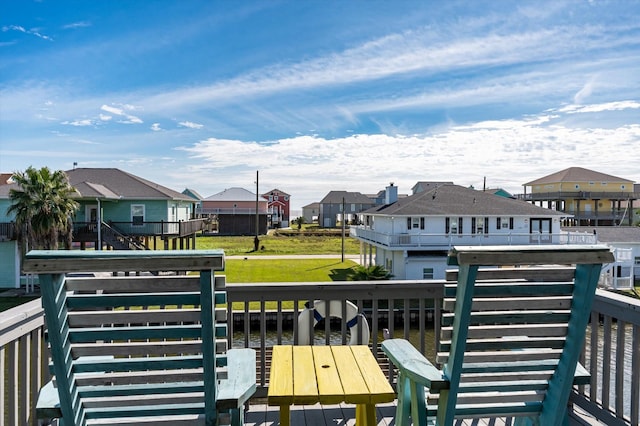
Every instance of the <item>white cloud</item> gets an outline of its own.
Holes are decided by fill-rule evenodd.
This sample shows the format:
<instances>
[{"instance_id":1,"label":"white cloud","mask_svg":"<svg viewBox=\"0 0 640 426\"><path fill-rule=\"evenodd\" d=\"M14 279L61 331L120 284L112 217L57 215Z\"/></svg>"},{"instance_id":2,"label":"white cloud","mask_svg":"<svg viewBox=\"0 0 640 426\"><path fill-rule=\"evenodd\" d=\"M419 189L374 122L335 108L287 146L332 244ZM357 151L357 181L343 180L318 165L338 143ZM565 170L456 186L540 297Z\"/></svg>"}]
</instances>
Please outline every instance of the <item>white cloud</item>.
<instances>
[{"instance_id":1,"label":"white cloud","mask_svg":"<svg viewBox=\"0 0 640 426\"><path fill-rule=\"evenodd\" d=\"M317 136L300 136L263 143L211 138L178 149L190 155L189 164L204 192L209 195L231 186L239 186L251 189L256 170L260 170L262 188L277 187L293 195L292 203L297 207L319 200L330 190L347 190L365 193L376 192L393 180L404 194L419 180L444 180L481 189L486 176L488 187L501 187L513 193L523 192L521 184L568 167L579 166L639 181L637 166L640 161L640 154L635 147L640 144L640 124L623 125L615 128L592 128L571 127L563 123L563 116L544 113L537 117L479 122L471 125L453 125L434 134L413 136L359 135L330 139ZM209 186L215 181L222 181L224 186L215 188ZM604 146L608 155L602 156ZM181 178L171 175L170 180Z\"/></svg>"},{"instance_id":2,"label":"white cloud","mask_svg":"<svg viewBox=\"0 0 640 426\"><path fill-rule=\"evenodd\" d=\"M162 131L164 130L160 127L160 123L153 123L150 128L153 131Z\"/></svg>"},{"instance_id":3,"label":"white cloud","mask_svg":"<svg viewBox=\"0 0 640 426\"><path fill-rule=\"evenodd\" d=\"M100 109L111 114L119 116L124 117L123 119L117 121L118 123L125 124L142 124L143 120L136 116L129 114L124 111L129 111L138 110L139 108L132 105L122 105L122 108L114 106L102 105Z\"/></svg>"},{"instance_id":4,"label":"white cloud","mask_svg":"<svg viewBox=\"0 0 640 426\"><path fill-rule=\"evenodd\" d=\"M123 115L124 113L122 109L111 106L106 105L102 105L100 109L106 112L108 112L115 115Z\"/></svg>"},{"instance_id":5,"label":"white cloud","mask_svg":"<svg viewBox=\"0 0 640 426\"><path fill-rule=\"evenodd\" d=\"M32 35L48 41L53 41L53 38L50 37L41 33L40 33L38 29L30 29L28 30L21 26L17 25L8 25L2 27L2 32L15 31L20 32L26 34Z\"/></svg>"},{"instance_id":6,"label":"white cloud","mask_svg":"<svg viewBox=\"0 0 640 426\"><path fill-rule=\"evenodd\" d=\"M83 127L90 126L94 125L94 122L90 119L79 119L77 120L68 121L64 121L60 124L75 126L76 127Z\"/></svg>"},{"instance_id":7,"label":"white cloud","mask_svg":"<svg viewBox=\"0 0 640 426\"><path fill-rule=\"evenodd\" d=\"M112 120L112 116L104 114L99 114L99 117L101 121L108 121Z\"/></svg>"},{"instance_id":8,"label":"white cloud","mask_svg":"<svg viewBox=\"0 0 640 426\"><path fill-rule=\"evenodd\" d=\"M91 26L91 23L86 21L78 21L80 22L76 22L64 25L62 28L65 29L73 29L89 27Z\"/></svg>"},{"instance_id":9,"label":"white cloud","mask_svg":"<svg viewBox=\"0 0 640 426\"><path fill-rule=\"evenodd\" d=\"M202 124L192 122L188 121L183 121L178 123L179 125L180 126L189 128L194 129L200 129L204 127L204 125Z\"/></svg>"}]
</instances>

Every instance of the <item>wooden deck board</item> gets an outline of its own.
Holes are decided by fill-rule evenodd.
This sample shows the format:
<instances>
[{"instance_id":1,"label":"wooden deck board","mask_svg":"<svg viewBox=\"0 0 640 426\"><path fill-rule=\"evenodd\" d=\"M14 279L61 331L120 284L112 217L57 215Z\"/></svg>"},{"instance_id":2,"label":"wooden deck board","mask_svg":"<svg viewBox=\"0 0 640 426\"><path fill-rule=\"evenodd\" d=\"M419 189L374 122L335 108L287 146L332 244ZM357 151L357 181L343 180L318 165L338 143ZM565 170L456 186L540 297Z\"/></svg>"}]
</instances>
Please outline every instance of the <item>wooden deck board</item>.
<instances>
[{"instance_id":1,"label":"wooden deck board","mask_svg":"<svg viewBox=\"0 0 640 426\"><path fill-rule=\"evenodd\" d=\"M291 406L291 426L355 426L355 404L344 404L332 405L301 405ZM279 407L262 404L250 404L249 409L245 414L245 426L279 426ZM397 426L394 420L396 402L391 403L382 403L377 405L378 426ZM509 426L513 423L502 419L480 420L474 419L473 420L457 421L455 426ZM580 424L601 425L601 423L591 421L587 418L582 418L583 423L579 423L571 418L570 425L574 426Z\"/></svg>"}]
</instances>

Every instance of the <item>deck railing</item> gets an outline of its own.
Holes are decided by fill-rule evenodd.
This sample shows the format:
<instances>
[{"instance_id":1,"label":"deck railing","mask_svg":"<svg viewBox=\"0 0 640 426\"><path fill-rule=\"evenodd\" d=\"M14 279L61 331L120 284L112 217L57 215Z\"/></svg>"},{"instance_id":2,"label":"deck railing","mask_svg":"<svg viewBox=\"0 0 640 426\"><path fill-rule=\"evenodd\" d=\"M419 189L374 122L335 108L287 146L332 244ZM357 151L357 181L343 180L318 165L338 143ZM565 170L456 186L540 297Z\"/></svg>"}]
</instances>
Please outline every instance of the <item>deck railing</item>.
<instances>
[{"instance_id":1,"label":"deck railing","mask_svg":"<svg viewBox=\"0 0 640 426\"><path fill-rule=\"evenodd\" d=\"M192 219L180 221L154 221L132 222L117 222L109 221L109 225L115 228L120 232L127 235L132 236L187 237L205 229L206 229L206 219ZM76 222L74 225L74 235L93 235L97 234L97 227L95 223L91 222Z\"/></svg>"},{"instance_id":2,"label":"deck railing","mask_svg":"<svg viewBox=\"0 0 640 426\"><path fill-rule=\"evenodd\" d=\"M518 245L541 244L597 244L597 236L589 233L579 232L567 232L553 234L547 233L523 233L514 232L479 234L465 233L461 234L427 233L392 234L384 232L379 232L364 226L350 226L350 235L362 241L391 248L418 248L426 250L430 249L447 250L456 245Z\"/></svg>"},{"instance_id":3,"label":"deck railing","mask_svg":"<svg viewBox=\"0 0 640 426\"><path fill-rule=\"evenodd\" d=\"M298 325L298 316L308 300L350 300L365 314L371 330L371 346L377 349L385 336L404 337L412 341L419 350L433 359L439 333L439 321L443 281L371 281L367 282L351 282L228 284L227 291L233 318L229 335L230 344L235 347L253 347L259 352L257 382L263 393L267 388L271 345L283 343L297 343L296 332L299 327L311 327L307 324ZM583 411L609 425L627 425L638 426L640 422L640 300L598 289L592 312L593 320L585 349L584 364L592 373L591 385L575 391L571 401ZM39 299L0 313L0 368L3 378L0 388L0 417L7 426L37 425L33 412L38 389L48 377L47 358L43 340L43 314ZM338 344L347 342L347 327L344 321L339 324L316 327L316 343L321 344L327 341ZM384 357L374 350L381 364L386 363ZM326 336L327 326L330 333Z\"/></svg>"}]
</instances>

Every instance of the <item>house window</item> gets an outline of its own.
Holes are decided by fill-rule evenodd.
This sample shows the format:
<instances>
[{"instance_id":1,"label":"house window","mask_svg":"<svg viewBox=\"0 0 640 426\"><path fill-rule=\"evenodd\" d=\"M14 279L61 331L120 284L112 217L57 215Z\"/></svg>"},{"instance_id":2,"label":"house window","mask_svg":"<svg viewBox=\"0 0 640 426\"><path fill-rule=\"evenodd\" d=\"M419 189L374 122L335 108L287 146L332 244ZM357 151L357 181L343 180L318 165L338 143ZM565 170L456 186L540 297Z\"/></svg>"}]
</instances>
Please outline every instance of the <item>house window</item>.
<instances>
[{"instance_id":1,"label":"house window","mask_svg":"<svg viewBox=\"0 0 640 426\"><path fill-rule=\"evenodd\" d=\"M623 190L625 189L625 185L623 183L621 186L622 191Z\"/></svg>"},{"instance_id":2,"label":"house window","mask_svg":"<svg viewBox=\"0 0 640 426\"><path fill-rule=\"evenodd\" d=\"M458 221L454 219L455 220L449 220L449 218L447 218L447 220L450 224L449 228L449 232L452 234L458 234Z\"/></svg>"},{"instance_id":3,"label":"house window","mask_svg":"<svg viewBox=\"0 0 640 426\"><path fill-rule=\"evenodd\" d=\"M496 217L496 229L508 229L506 228L513 230L514 228L514 218L512 217L508 218L502 218L498 217L497 219Z\"/></svg>"},{"instance_id":4,"label":"house window","mask_svg":"<svg viewBox=\"0 0 640 426\"><path fill-rule=\"evenodd\" d=\"M472 217L471 232L475 234L483 234L485 233L487 229L486 225L488 222L488 218L484 218L480 217L478 218Z\"/></svg>"},{"instance_id":5,"label":"house window","mask_svg":"<svg viewBox=\"0 0 640 426\"><path fill-rule=\"evenodd\" d=\"M131 205L131 218L132 226L144 226L145 207L144 205Z\"/></svg>"},{"instance_id":6,"label":"house window","mask_svg":"<svg viewBox=\"0 0 640 426\"><path fill-rule=\"evenodd\" d=\"M579 189L580 187L579 183L578 185L577 183L575 186L575 189Z\"/></svg>"},{"instance_id":7,"label":"house window","mask_svg":"<svg viewBox=\"0 0 640 426\"><path fill-rule=\"evenodd\" d=\"M423 268L423 274L422 272L423 279L434 279L434 269L432 268Z\"/></svg>"},{"instance_id":8,"label":"house window","mask_svg":"<svg viewBox=\"0 0 640 426\"><path fill-rule=\"evenodd\" d=\"M407 218L407 229L419 229L424 230L425 222L424 217L409 217L411 218Z\"/></svg>"}]
</instances>

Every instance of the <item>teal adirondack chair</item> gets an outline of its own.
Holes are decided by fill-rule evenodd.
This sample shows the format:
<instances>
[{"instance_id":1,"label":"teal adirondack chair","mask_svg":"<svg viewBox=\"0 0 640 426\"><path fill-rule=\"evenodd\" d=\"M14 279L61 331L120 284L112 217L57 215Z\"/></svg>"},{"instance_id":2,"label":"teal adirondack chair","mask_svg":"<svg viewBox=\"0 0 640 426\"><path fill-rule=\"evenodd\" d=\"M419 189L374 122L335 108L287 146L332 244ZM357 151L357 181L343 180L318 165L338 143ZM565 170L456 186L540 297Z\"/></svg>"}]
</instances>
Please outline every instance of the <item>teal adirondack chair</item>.
<instances>
[{"instance_id":1,"label":"teal adirondack chair","mask_svg":"<svg viewBox=\"0 0 640 426\"><path fill-rule=\"evenodd\" d=\"M217 425L221 419L236 426L243 425L244 405L256 390L256 355L253 349L227 349L225 276L213 273L224 269L224 253L220 251L186 251L32 251L25 256L24 269L29 272L38 273L55 378L41 389L36 410L39 418L59 418L62 425L109 424L132 425L148 424L193 425ZM147 274L129 274L130 271L155 271ZM200 275L189 275L186 271L197 271ZM171 276L157 271L174 271ZM127 272L115 277L115 271Z\"/></svg>"},{"instance_id":2,"label":"teal adirondack chair","mask_svg":"<svg viewBox=\"0 0 640 426\"><path fill-rule=\"evenodd\" d=\"M588 384L590 375L578 362L602 265L614 261L613 255L607 246L546 246L496 246L454 247L449 254L449 264L459 266L458 271L450 273L458 282L445 285L440 346L436 361L443 368L437 368L425 358L407 340L391 339L382 342L382 348L398 371L397 387L398 397L396 425L452 425L455 418L515 418L514 425L568 425L567 405L572 386Z\"/></svg>"}]
</instances>

